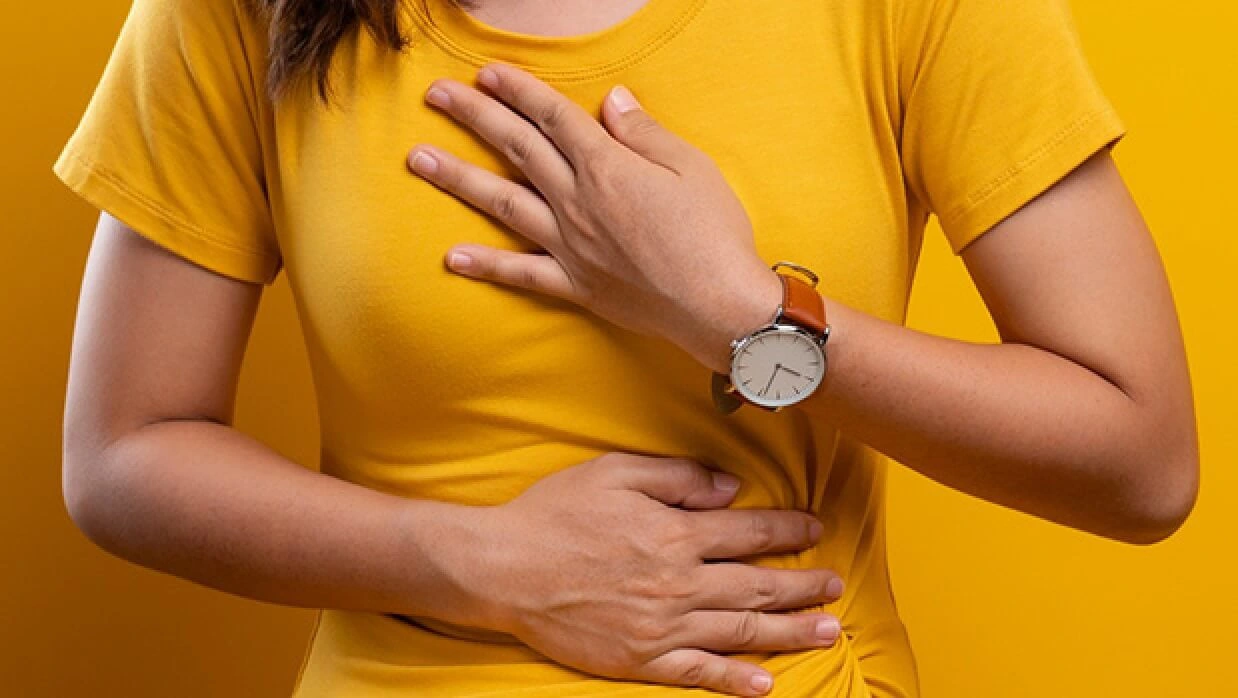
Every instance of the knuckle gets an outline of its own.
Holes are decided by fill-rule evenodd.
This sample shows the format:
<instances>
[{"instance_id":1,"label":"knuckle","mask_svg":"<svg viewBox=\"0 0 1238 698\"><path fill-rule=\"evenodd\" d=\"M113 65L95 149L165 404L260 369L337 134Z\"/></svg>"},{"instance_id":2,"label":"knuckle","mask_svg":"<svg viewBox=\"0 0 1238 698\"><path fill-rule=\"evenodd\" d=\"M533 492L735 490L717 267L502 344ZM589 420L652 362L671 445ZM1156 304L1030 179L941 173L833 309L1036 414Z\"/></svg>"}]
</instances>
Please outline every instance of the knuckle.
<instances>
[{"instance_id":1,"label":"knuckle","mask_svg":"<svg viewBox=\"0 0 1238 698\"><path fill-rule=\"evenodd\" d=\"M660 130L660 126L657 121L647 114L642 112L632 112L632 118L628 120L627 125L628 133L633 136L642 137L652 135Z\"/></svg>"},{"instance_id":2,"label":"knuckle","mask_svg":"<svg viewBox=\"0 0 1238 698\"><path fill-rule=\"evenodd\" d=\"M754 548L759 551L764 551L771 547L774 539L774 528L772 522L766 517L759 514L753 514L748 517L748 533L750 542Z\"/></svg>"},{"instance_id":3,"label":"knuckle","mask_svg":"<svg viewBox=\"0 0 1238 698\"><path fill-rule=\"evenodd\" d=\"M636 642L632 649L635 654L643 654L653 646L660 644L669 636L668 628L661 622L651 617L644 617L635 619L630 630L631 636Z\"/></svg>"},{"instance_id":4,"label":"knuckle","mask_svg":"<svg viewBox=\"0 0 1238 698\"><path fill-rule=\"evenodd\" d=\"M758 609L767 609L775 605L779 598L779 586L776 578L772 572L762 572L755 575L750 583L749 592L752 604Z\"/></svg>"},{"instance_id":5,"label":"knuckle","mask_svg":"<svg viewBox=\"0 0 1238 698\"><path fill-rule=\"evenodd\" d=\"M667 586L663 594L665 600L671 602L677 607L690 606L696 604L703 592L703 585L697 576L679 575L675 581Z\"/></svg>"},{"instance_id":6,"label":"knuckle","mask_svg":"<svg viewBox=\"0 0 1238 698\"><path fill-rule=\"evenodd\" d=\"M503 279L507 271L508 264L503 258L496 257L492 254L485 254L476 256L476 267L479 275L492 279Z\"/></svg>"},{"instance_id":7,"label":"knuckle","mask_svg":"<svg viewBox=\"0 0 1238 698\"><path fill-rule=\"evenodd\" d=\"M496 217L505 222L510 222L514 220L518 211L518 204L515 192L508 188L503 188L496 192L491 203L491 208Z\"/></svg>"},{"instance_id":8,"label":"knuckle","mask_svg":"<svg viewBox=\"0 0 1238 698\"><path fill-rule=\"evenodd\" d=\"M738 613L739 616L732 631L732 646L738 648L748 648L753 646L758 638L760 621L760 614L752 610L746 610Z\"/></svg>"},{"instance_id":9,"label":"knuckle","mask_svg":"<svg viewBox=\"0 0 1238 698\"><path fill-rule=\"evenodd\" d=\"M697 486L712 485L706 470L695 462L685 458L671 458L664 461L664 470L672 477L686 485Z\"/></svg>"},{"instance_id":10,"label":"knuckle","mask_svg":"<svg viewBox=\"0 0 1238 698\"><path fill-rule=\"evenodd\" d=\"M496 278L505 283L513 285L521 285L525 271L514 257L502 256L496 262Z\"/></svg>"},{"instance_id":11,"label":"knuckle","mask_svg":"<svg viewBox=\"0 0 1238 698\"><path fill-rule=\"evenodd\" d=\"M661 573L654 576L654 585L651 590L651 597L662 615L675 618L686 609L697 605L697 599L701 596L704 586L701 576L693 571L685 571L679 563L672 565L664 565ZM699 557L692 553L677 556L680 561L687 561L699 567ZM667 626L663 631L670 633L675 629ZM665 549L658 552L665 557Z\"/></svg>"},{"instance_id":12,"label":"knuckle","mask_svg":"<svg viewBox=\"0 0 1238 698\"><path fill-rule=\"evenodd\" d=\"M454 100L453 103L457 104L455 112L455 116L462 122L470 126L477 124L481 118L482 108L478 101L473 99Z\"/></svg>"},{"instance_id":13,"label":"knuckle","mask_svg":"<svg viewBox=\"0 0 1238 698\"><path fill-rule=\"evenodd\" d=\"M636 576L633 580L636 593L645 598L661 600L671 595L669 591L676 588L682 584L681 576L678 571L664 564L659 564L644 574ZM648 555L659 554L661 550L655 547L645 552Z\"/></svg>"},{"instance_id":14,"label":"knuckle","mask_svg":"<svg viewBox=\"0 0 1238 698\"><path fill-rule=\"evenodd\" d=\"M659 531L665 545L674 546L694 541L697 534L697 530L687 513L679 510L667 510L665 514L665 520L661 524Z\"/></svg>"},{"instance_id":15,"label":"knuckle","mask_svg":"<svg viewBox=\"0 0 1238 698\"><path fill-rule=\"evenodd\" d=\"M708 675L708 663L704 657L692 659L686 662L679 670L676 677L677 681L686 686L702 686Z\"/></svg>"},{"instance_id":16,"label":"knuckle","mask_svg":"<svg viewBox=\"0 0 1238 698\"><path fill-rule=\"evenodd\" d=\"M718 690L741 695L749 692L749 687L744 685L744 673L737 662L729 660L720 660L715 670L712 684Z\"/></svg>"},{"instance_id":17,"label":"knuckle","mask_svg":"<svg viewBox=\"0 0 1238 698\"><path fill-rule=\"evenodd\" d=\"M505 156L514 164L518 166L527 163L534 153L534 141L533 134L523 128L519 133L514 134L505 140Z\"/></svg>"},{"instance_id":18,"label":"knuckle","mask_svg":"<svg viewBox=\"0 0 1238 698\"><path fill-rule=\"evenodd\" d=\"M533 290L540 290L543 286L541 278L534 268L522 267L517 272L515 283L519 286Z\"/></svg>"},{"instance_id":19,"label":"knuckle","mask_svg":"<svg viewBox=\"0 0 1238 698\"><path fill-rule=\"evenodd\" d=\"M578 165L580 173L590 186L603 193L609 192L613 186L612 174L615 169L614 157L609 151L598 146L590 146L579 160Z\"/></svg>"},{"instance_id":20,"label":"knuckle","mask_svg":"<svg viewBox=\"0 0 1238 698\"><path fill-rule=\"evenodd\" d=\"M522 104L526 94L525 88L520 84L522 80L514 79L507 79L506 75L499 79L495 94L501 99L511 105L515 105Z\"/></svg>"},{"instance_id":21,"label":"knuckle","mask_svg":"<svg viewBox=\"0 0 1238 698\"><path fill-rule=\"evenodd\" d=\"M445 157L438 157L439 165L436 175L438 181L445 187L452 190L459 190L464 182L465 171L450 159Z\"/></svg>"},{"instance_id":22,"label":"knuckle","mask_svg":"<svg viewBox=\"0 0 1238 698\"><path fill-rule=\"evenodd\" d=\"M534 119L537 124L544 130L549 131L558 128L564 121L566 114L566 106L560 101L556 101L539 107L535 110Z\"/></svg>"},{"instance_id":23,"label":"knuckle","mask_svg":"<svg viewBox=\"0 0 1238 698\"><path fill-rule=\"evenodd\" d=\"M587 167L606 160L611 153L611 150L605 141L597 140L592 140L578 146L579 160L581 164Z\"/></svg>"},{"instance_id":24,"label":"knuckle","mask_svg":"<svg viewBox=\"0 0 1238 698\"><path fill-rule=\"evenodd\" d=\"M589 236L592 230L593 224L592 212L589 205L572 197L559 202L563 221L569 228L581 232L584 236Z\"/></svg>"}]
</instances>

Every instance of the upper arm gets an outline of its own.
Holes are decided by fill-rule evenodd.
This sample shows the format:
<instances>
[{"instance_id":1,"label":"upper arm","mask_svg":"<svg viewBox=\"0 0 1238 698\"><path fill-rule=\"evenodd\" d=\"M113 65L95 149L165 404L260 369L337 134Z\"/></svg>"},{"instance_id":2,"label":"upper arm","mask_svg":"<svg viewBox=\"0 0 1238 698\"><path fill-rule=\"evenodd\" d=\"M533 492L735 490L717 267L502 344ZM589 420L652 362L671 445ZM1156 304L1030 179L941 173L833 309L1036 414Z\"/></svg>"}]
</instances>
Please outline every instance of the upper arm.
<instances>
[{"instance_id":1,"label":"upper arm","mask_svg":"<svg viewBox=\"0 0 1238 698\"><path fill-rule=\"evenodd\" d=\"M960 254L1004 341L1032 345L1077 362L1120 388L1136 406L1141 425L1137 436L1150 465L1169 477L1156 481L1170 484L1169 498L1175 501L1193 498L1198 478L1198 450L1192 394L1182 335L1169 284L1157 247L1108 150L1101 150L1043 193L967 245Z\"/></svg>"},{"instance_id":2,"label":"upper arm","mask_svg":"<svg viewBox=\"0 0 1238 698\"><path fill-rule=\"evenodd\" d=\"M121 436L156 420L203 419L227 424L231 421L239 371L263 285L227 277L193 263L149 241L106 212L100 218L85 268L72 344L64 426L66 492L70 489L71 463L88 461Z\"/></svg>"},{"instance_id":3,"label":"upper arm","mask_svg":"<svg viewBox=\"0 0 1238 698\"><path fill-rule=\"evenodd\" d=\"M986 0L898 0L898 89L902 111L900 151L909 192L940 220L942 229L955 253L1057 181L1091 155L1122 138L1126 128L1091 71L1072 18L1068 0L1022 0L1013 4Z\"/></svg>"},{"instance_id":4,"label":"upper arm","mask_svg":"<svg viewBox=\"0 0 1238 698\"><path fill-rule=\"evenodd\" d=\"M900 150L909 192L937 216L953 251L961 256L1005 341L1036 346L1079 364L1125 393L1127 408L1095 428L1118 427L1128 437L1115 457L1132 468L1121 475L1142 499L1162 507L1162 520L1172 520L1194 497L1199 472L1195 418L1183 343L1168 283L1155 245L1108 151L1125 135L1125 127L1090 70L1067 0L1027 0L1013 4L982 0L897 0L898 80L902 116ZM1066 402L1079 396L1061 395L1053 397Z\"/></svg>"},{"instance_id":5,"label":"upper arm","mask_svg":"<svg viewBox=\"0 0 1238 698\"><path fill-rule=\"evenodd\" d=\"M244 281L271 284L284 265L268 196L273 133L271 108L263 97L262 69L251 57L263 55L257 21L239 9L237 0L134 0L103 74L82 117L53 167L57 176L85 201L112 215L160 246L213 271Z\"/></svg>"},{"instance_id":6,"label":"upper arm","mask_svg":"<svg viewBox=\"0 0 1238 698\"><path fill-rule=\"evenodd\" d=\"M64 438L66 477L78 461L140 425L164 419L204 419L229 422L240 362L262 286L273 282L283 264L268 196L267 156L271 146L271 113L263 97L260 24L234 0L134 0L103 74L78 125L53 168L69 188L102 212L85 269L71 363Z\"/></svg>"}]
</instances>

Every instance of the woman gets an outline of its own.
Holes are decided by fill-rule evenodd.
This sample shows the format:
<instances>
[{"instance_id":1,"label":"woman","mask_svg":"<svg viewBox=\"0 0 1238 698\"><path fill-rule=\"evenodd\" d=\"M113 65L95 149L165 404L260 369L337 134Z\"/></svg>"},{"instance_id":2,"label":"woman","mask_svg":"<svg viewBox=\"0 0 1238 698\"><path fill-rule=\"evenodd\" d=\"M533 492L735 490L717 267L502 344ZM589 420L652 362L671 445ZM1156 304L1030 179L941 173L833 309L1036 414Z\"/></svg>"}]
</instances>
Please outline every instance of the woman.
<instances>
[{"instance_id":1,"label":"woman","mask_svg":"<svg viewBox=\"0 0 1238 698\"><path fill-rule=\"evenodd\" d=\"M97 544L132 561L248 597L323 609L297 683L297 696L654 695L699 687L736 695L916 696L915 664L888 585L883 530L884 454L940 482L1006 506L1122 541L1149 543L1173 533L1193 506L1199 470L1191 393L1177 318L1155 247L1107 152L1124 129L1089 73L1062 1L909 0L749 3L732 0L514 1L384 0L328 4L290 0L137 0L94 99L55 169L64 182L103 210L85 275L70 376L65 435L65 497L74 520ZM309 347L322 425L322 475L302 468L230 427L236 377L260 291L286 270ZM934 212L992 313L1004 342L985 346L921 334L901 326L923 230ZM744 358L776 315L820 372L799 383L788 359L767 359L768 383L744 393ZM783 259L821 276L811 287ZM760 409L773 390L786 409Z\"/></svg>"}]
</instances>

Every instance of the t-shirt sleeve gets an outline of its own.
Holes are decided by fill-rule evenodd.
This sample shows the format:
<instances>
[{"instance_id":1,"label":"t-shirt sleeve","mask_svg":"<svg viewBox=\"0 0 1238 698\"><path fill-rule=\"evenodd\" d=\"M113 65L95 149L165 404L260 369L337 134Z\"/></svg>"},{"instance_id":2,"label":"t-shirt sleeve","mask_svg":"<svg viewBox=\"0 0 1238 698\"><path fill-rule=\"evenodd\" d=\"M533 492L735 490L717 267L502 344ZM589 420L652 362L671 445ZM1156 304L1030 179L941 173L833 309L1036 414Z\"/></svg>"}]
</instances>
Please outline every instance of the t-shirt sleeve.
<instances>
[{"instance_id":1,"label":"t-shirt sleeve","mask_svg":"<svg viewBox=\"0 0 1238 698\"><path fill-rule=\"evenodd\" d=\"M896 14L900 93L904 107L901 148L908 189L936 215L955 254L986 231L1057 182L1094 153L1113 144L1125 134L1125 127L1098 85L1084 55L1067 0L900 0L900 12Z\"/></svg>"},{"instance_id":2,"label":"t-shirt sleeve","mask_svg":"<svg viewBox=\"0 0 1238 698\"><path fill-rule=\"evenodd\" d=\"M246 44L241 23L251 20L235 0L135 0L101 79L77 127L52 168L57 176L72 190L100 209L108 212L145 237L189 261L229 277L262 284L272 284L282 265L267 195L261 132L259 78L248 61L254 49Z\"/></svg>"}]
</instances>

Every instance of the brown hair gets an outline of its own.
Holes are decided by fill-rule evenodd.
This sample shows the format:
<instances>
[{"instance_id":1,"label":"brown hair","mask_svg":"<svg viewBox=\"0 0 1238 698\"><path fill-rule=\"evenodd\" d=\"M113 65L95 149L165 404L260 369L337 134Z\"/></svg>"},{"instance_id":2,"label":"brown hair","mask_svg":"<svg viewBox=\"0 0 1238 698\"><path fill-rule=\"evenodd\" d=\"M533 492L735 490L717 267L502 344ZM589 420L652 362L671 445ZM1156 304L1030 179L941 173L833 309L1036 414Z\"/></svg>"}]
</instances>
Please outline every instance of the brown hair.
<instances>
[{"instance_id":1,"label":"brown hair","mask_svg":"<svg viewBox=\"0 0 1238 698\"><path fill-rule=\"evenodd\" d=\"M270 98L277 99L295 85L307 79L312 80L321 99L325 102L330 98L329 71L333 54L339 42L349 34L362 28L370 32L378 44L400 52L409 44L400 22L400 5L403 0L248 0L268 21L269 46L267 83ZM467 7L476 7L476 0L452 0L458 4Z\"/></svg>"}]
</instances>

